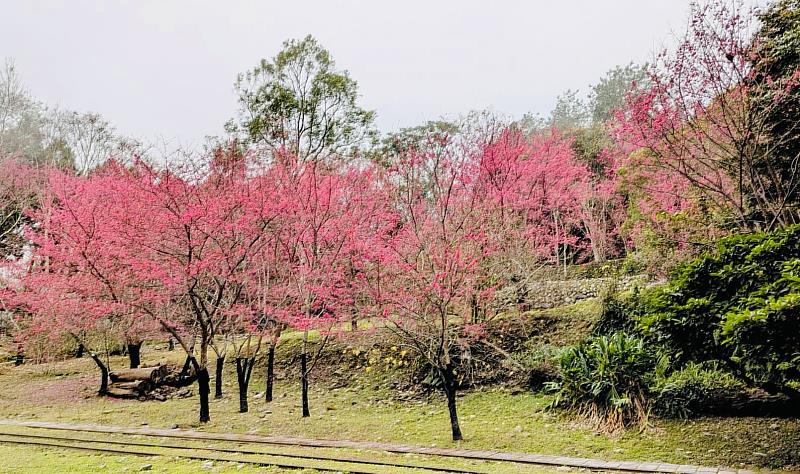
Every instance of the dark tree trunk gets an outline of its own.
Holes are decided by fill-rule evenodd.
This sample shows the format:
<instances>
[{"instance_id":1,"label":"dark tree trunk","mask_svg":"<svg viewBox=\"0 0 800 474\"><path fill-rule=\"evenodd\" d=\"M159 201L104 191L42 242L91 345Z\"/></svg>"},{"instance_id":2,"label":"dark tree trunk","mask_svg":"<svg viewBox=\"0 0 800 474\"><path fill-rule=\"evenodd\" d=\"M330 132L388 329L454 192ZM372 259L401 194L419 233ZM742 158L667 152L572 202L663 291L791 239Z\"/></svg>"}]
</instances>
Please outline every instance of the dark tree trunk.
<instances>
[{"instance_id":1,"label":"dark tree trunk","mask_svg":"<svg viewBox=\"0 0 800 474\"><path fill-rule=\"evenodd\" d=\"M247 393L250 379L255 360L254 357L247 358L245 357L237 357L236 359L237 379L239 391L239 400L240 406L239 413L246 413L248 410L248 404Z\"/></svg>"},{"instance_id":2,"label":"dark tree trunk","mask_svg":"<svg viewBox=\"0 0 800 474\"><path fill-rule=\"evenodd\" d=\"M266 381L265 400L270 403L273 399L274 370L275 343L271 343L269 347L267 360L266 375Z\"/></svg>"},{"instance_id":3,"label":"dark tree trunk","mask_svg":"<svg viewBox=\"0 0 800 474\"><path fill-rule=\"evenodd\" d=\"M85 348L86 347L82 344L78 344L78 345L77 349L76 347L75 358L82 358L84 354Z\"/></svg>"},{"instance_id":4,"label":"dark tree trunk","mask_svg":"<svg viewBox=\"0 0 800 474\"><path fill-rule=\"evenodd\" d=\"M307 360L307 354L302 352L300 356L301 366L301 381L302 413L302 417L310 417L308 395L308 383Z\"/></svg>"},{"instance_id":5,"label":"dark tree trunk","mask_svg":"<svg viewBox=\"0 0 800 474\"><path fill-rule=\"evenodd\" d=\"M14 360L15 360L14 364L15 366L19 366L23 364L24 362L24 353L22 349L18 349Z\"/></svg>"},{"instance_id":6,"label":"dark tree trunk","mask_svg":"<svg viewBox=\"0 0 800 474\"><path fill-rule=\"evenodd\" d=\"M215 398L222 398L223 394L223 389L222 385L223 379L223 373L225 357L224 356L220 357L217 357L216 361L215 372Z\"/></svg>"},{"instance_id":7,"label":"dark tree trunk","mask_svg":"<svg viewBox=\"0 0 800 474\"><path fill-rule=\"evenodd\" d=\"M131 343L127 344L127 351L129 356L130 364L130 368L134 369L139 367L141 362L140 353L141 355L141 347L142 343L141 342L137 343Z\"/></svg>"},{"instance_id":8,"label":"dark tree trunk","mask_svg":"<svg viewBox=\"0 0 800 474\"><path fill-rule=\"evenodd\" d=\"M108 390L109 371L106 365L102 361L99 356L91 352L91 357L101 371L101 380L100 387L98 391L98 395L103 395L107 394Z\"/></svg>"},{"instance_id":9,"label":"dark tree trunk","mask_svg":"<svg viewBox=\"0 0 800 474\"><path fill-rule=\"evenodd\" d=\"M181 379L187 377L189 374L189 370L192 364L193 360L191 356L187 356L181 371L178 377Z\"/></svg>"},{"instance_id":10,"label":"dark tree trunk","mask_svg":"<svg viewBox=\"0 0 800 474\"><path fill-rule=\"evenodd\" d=\"M453 441L458 441L463 439L463 438L459 424L456 403L457 383L451 367L441 371L443 386L446 395L451 427Z\"/></svg>"},{"instance_id":11,"label":"dark tree trunk","mask_svg":"<svg viewBox=\"0 0 800 474\"><path fill-rule=\"evenodd\" d=\"M173 351L175 346L174 345L174 340L171 338L169 338L168 341L168 351Z\"/></svg>"},{"instance_id":12,"label":"dark tree trunk","mask_svg":"<svg viewBox=\"0 0 800 474\"><path fill-rule=\"evenodd\" d=\"M358 323L356 319L352 319L351 322L351 330L355 332L358 328Z\"/></svg>"},{"instance_id":13,"label":"dark tree trunk","mask_svg":"<svg viewBox=\"0 0 800 474\"><path fill-rule=\"evenodd\" d=\"M195 368L196 376L197 374L198 389L200 401L200 405L199 422L204 423L210 421L209 399L210 387L210 379L207 367L200 365L195 358L190 356L190 361Z\"/></svg>"}]
</instances>

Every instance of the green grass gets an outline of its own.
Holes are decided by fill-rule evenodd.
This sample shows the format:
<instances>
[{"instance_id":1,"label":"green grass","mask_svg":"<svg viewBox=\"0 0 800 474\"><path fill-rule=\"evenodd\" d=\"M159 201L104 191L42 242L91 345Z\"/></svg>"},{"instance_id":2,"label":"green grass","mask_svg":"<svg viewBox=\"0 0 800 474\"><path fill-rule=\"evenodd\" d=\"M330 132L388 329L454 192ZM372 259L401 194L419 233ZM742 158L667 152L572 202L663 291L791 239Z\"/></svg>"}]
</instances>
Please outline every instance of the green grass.
<instances>
[{"instance_id":1,"label":"green grass","mask_svg":"<svg viewBox=\"0 0 800 474\"><path fill-rule=\"evenodd\" d=\"M97 372L90 359L72 360L43 365L0 368L0 417L70 422L86 422L130 426L169 427L173 422L184 428L323 438L397 442L430 446L458 446L477 449L497 449L610 459L658 461L739 467L766 466L778 462L799 464L797 449L800 444L800 423L796 420L757 418L708 418L686 422L655 420L653 428L641 433L631 431L618 438L608 438L576 424L564 416L545 410L550 397L501 388L474 390L459 398L460 417L466 440L457 444L449 440L448 419L443 399L436 394L424 399L401 401L394 398L389 386L398 373L380 369L343 374L351 380L347 387L336 388L313 380L310 397L312 416L306 419L300 418L298 382L292 377L277 381L275 401L270 404L252 395L264 389L259 366L251 385L251 412L240 415L235 390L235 376L230 367L225 376L225 398L211 401L211 422L201 426L197 423L197 398L175 399L164 402L143 402L107 399L94 396ZM148 363L166 357L179 359L181 353L151 352L144 354ZM119 358L111 360L118 368L125 361Z\"/></svg>"},{"instance_id":2,"label":"green grass","mask_svg":"<svg viewBox=\"0 0 800 474\"><path fill-rule=\"evenodd\" d=\"M388 474L397 472L410 473L414 466L444 466L452 468L463 468L498 474L540 474L557 472L553 468L509 463L453 458L442 458L410 453L391 453L382 451L339 448L316 448L292 446L270 446L251 443L201 440L178 440L167 438L90 433L71 433L65 435L62 431L2 426L0 437L4 438L8 432L23 435L41 435L68 436L76 440L108 442L112 441L141 442L152 446L132 446L133 449L162 455L157 458L139 457L147 464L154 464L147 459L157 459L159 464L173 460L177 463L191 464L191 461L177 459L180 454L204 455L228 457L229 462L213 462L219 465L219 469L226 469L235 466L237 471L252 465L245 462L247 460L297 463L346 471L363 465L332 460L318 459L302 460L292 456L300 455L304 456L359 460L397 464L409 467L400 468L387 465L377 468ZM113 455L100 456L62 449L55 449L72 457L90 457L111 458L128 457ZM209 451L214 448L232 448L250 450L252 454L231 454ZM24 446L24 450L40 451L44 448ZM176 450L173 445L180 445L192 449L188 450ZM90 467L96 466L95 462L87 461ZM47 442L63 443L64 441L47 440ZM43 460L42 464L46 466L51 461ZM284 472L277 468L271 468L276 472ZM113 449L122 446L110 444ZM19 463L24 464L24 456ZM106 459L102 463L109 465ZM207 461L199 461L201 465Z\"/></svg>"},{"instance_id":3,"label":"green grass","mask_svg":"<svg viewBox=\"0 0 800 474\"><path fill-rule=\"evenodd\" d=\"M0 417L8 418L134 426L168 427L175 423L183 428L319 438L395 442L428 446L494 449L618 460L656 461L734 467L800 467L800 421L795 419L711 417L688 421L651 419L652 426L643 432L630 431L615 439L600 435L565 416L545 409L552 398L511 387L478 388L465 393L457 400L465 440L454 444L449 438L449 422L443 396L399 393L396 386L406 386L409 375L394 368L398 352L376 344L374 335L331 344L312 377L310 398L311 418L300 418L300 398L297 368L287 366L301 343L297 333L287 332L277 351L275 401L269 404L253 395L263 390L263 360L256 366L250 388L250 413L239 414L233 360L229 355L224 380L225 398L211 401L211 422L201 426L197 422L198 397L146 402L106 399L95 396L99 373L90 358L75 359L39 365L0 364ZM597 299L568 306L526 313L519 325L529 337L525 344L569 345L589 331L600 310ZM160 362L182 363L183 353L146 344L142 360L148 365ZM111 357L112 368L126 365L124 357Z\"/></svg>"},{"instance_id":4,"label":"green grass","mask_svg":"<svg viewBox=\"0 0 800 474\"><path fill-rule=\"evenodd\" d=\"M268 473L273 474L297 472L292 470L259 467L247 464L215 462L210 469L203 469L205 462L165 457L145 457L121 455L110 455L90 454L69 449L30 447L25 446L0 444L0 459L2 459L2 472L10 474L18 473L23 474L49 474L56 472L61 474L108 473L139 472L147 466L151 466L149 470L143 472L185 474L201 472L228 473ZM310 473L315 471L304 471Z\"/></svg>"}]
</instances>

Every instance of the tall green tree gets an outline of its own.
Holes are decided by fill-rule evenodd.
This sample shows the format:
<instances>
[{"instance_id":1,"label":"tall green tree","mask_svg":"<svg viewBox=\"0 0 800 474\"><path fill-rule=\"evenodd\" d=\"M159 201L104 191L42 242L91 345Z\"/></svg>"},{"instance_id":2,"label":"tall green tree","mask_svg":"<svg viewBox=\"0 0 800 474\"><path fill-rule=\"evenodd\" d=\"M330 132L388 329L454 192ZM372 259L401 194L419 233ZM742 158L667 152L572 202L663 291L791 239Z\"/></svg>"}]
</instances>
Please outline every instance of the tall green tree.
<instances>
[{"instance_id":1,"label":"tall green tree","mask_svg":"<svg viewBox=\"0 0 800 474\"><path fill-rule=\"evenodd\" d=\"M375 113L358 106L358 86L346 70L337 69L331 54L310 35L301 40L288 40L283 45L283 49L271 60L262 59L256 67L238 76L235 85L240 108L238 116L227 124L228 131L239 135L254 144L266 147L274 157L287 152L302 161L317 161L328 157L353 153L375 138L373 124Z\"/></svg>"},{"instance_id":2,"label":"tall green tree","mask_svg":"<svg viewBox=\"0 0 800 474\"><path fill-rule=\"evenodd\" d=\"M589 124L589 119L590 115L585 100L579 96L580 91L569 89L557 97L555 106L550 115L550 126L562 130L573 130L585 127Z\"/></svg>"},{"instance_id":3,"label":"tall green tree","mask_svg":"<svg viewBox=\"0 0 800 474\"><path fill-rule=\"evenodd\" d=\"M624 66L618 66L606 72L599 82L593 85L591 89L588 106L593 124L602 124L612 118L615 111L625 105L625 100L628 94L647 85L649 82L645 66L630 63Z\"/></svg>"}]
</instances>

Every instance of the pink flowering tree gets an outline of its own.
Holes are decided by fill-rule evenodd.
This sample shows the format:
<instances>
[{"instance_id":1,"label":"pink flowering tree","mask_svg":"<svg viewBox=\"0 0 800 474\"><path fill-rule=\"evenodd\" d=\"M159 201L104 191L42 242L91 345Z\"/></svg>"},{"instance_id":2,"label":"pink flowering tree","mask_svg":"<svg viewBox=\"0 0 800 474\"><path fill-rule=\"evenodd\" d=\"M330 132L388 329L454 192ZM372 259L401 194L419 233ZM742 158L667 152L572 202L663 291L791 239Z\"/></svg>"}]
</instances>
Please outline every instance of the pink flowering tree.
<instances>
[{"instance_id":1,"label":"pink flowering tree","mask_svg":"<svg viewBox=\"0 0 800 474\"><path fill-rule=\"evenodd\" d=\"M453 440L463 439L456 407L460 360L469 356L469 348L481 330L481 326L472 322L469 309L470 299L480 292L486 297L492 287L482 287L479 270L480 264L498 248L487 230L488 218L475 182L469 158L444 142L422 154L412 152L393 168L390 180L394 185L393 198L394 212L376 234L370 253L372 258L368 276L365 280L388 329L398 336L403 343L427 362L446 397Z\"/></svg>"},{"instance_id":2,"label":"pink flowering tree","mask_svg":"<svg viewBox=\"0 0 800 474\"><path fill-rule=\"evenodd\" d=\"M243 307L241 298L246 282L246 268L252 257L266 241L264 231L275 217L273 188L263 176L246 177L245 158L232 150L216 153L207 174L183 178L171 172L157 172L146 167L132 173L124 183L136 200L123 207L118 220L123 230L118 235L129 252L125 259L138 279L153 280L153 292L142 292L139 306L160 323L180 344L197 373L201 404L200 421L208 421L208 351L220 333ZM195 352L195 339L199 345L199 351Z\"/></svg>"},{"instance_id":3,"label":"pink flowering tree","mask_svg":"<svg viewBox=\"0 0 800 474\"><path fill-rule=\"evenodd\" d=\"M265 230L274 217L272 187L263 176L248 177L245 172L245 158L232 149L217 151L201 172L157 170L142 163L127 168L110 163L102 170L87 178L62 178L66 185L63 192L54 184L57 194L52 208L43 213L43 225L33 229L40 278L52 278L61 299L78 301L93 311L85 316L86 323L110 316L133 322L143 317L149 318L174 337L187 354L187 360L194 368L199 385L201 422L209 419L208 395L209 391L208 349L241 307L241 296L246 280L245 267L264 241ZM33 284L24 287L32 296Z\"/></svg>"},{"instance_id":4,"label":"pink flowering tree","mask_svg":"<svg viewBox=\"0 0 800 474\"><path fill-rule=\"evenodd\" d=\"M780 153L794 138L793 133L775 134L772 120L800 84L800 71L780 77L771 77L754 66L765 60L754 34L757 28L757 15L741 3L717 0L701 5L693 5L687 33L674 50L661 52L649 69L651 87L630 97L627 105L618 115L618 138L645 151L641 165L665 171L653 175L666 181L649 185L668 187L671 180L686 182L710 210L725 219L724 226L734 225L747 229L771 229L800 221L796 204L800 175L798 171L798 157L780 158ZM795 123L788 127L795 132L800 124Z\"/></svg>"},{"instance_id":5,"label":"pink flowering tree","mask_svg":"<svg viewBox=\"0 0 800 474\"><path fill-rule=\"evenodd\" d=\"M501 247L502 265L522 273L527 272L532 264L567 264L570 256L580 248L582 210L581 203L585 201L590 176L587 167L577 161L571 146L571 140L562 137L556 132L529 138L515 130L506 130L496 139L484 145L470 166L484 211Z\"/></svg>"},{"instance_id":6,"label":"pink flowering tree","mask_svg":"<svg viewBox=\"0 0 800 474\"><path fill-rule=\"evenodd\" d=\"M308 390L309 376L332 334L338 330L341 322L350 320L354 299L353 277L355 261L361 258L362 253L360 247L369 234L373 216L385 206L385 201L378 200L372 171L353 166L334 169L322 163L301 163L290 160L290 165L279 165L275 169L278 194L284 196L282 223L276 227L276 246L274 251L255 267L261 269L261 289L264 300L264 312L270 314L269 320L278 328L284 323L302 333L300 370L302 417L309 416ZM310 336L314 330L319 333L319 339L313 352Z\"/></svg>"},{"instance_id":7,"label":"pink flowering tree","mask_svg":"<svg viewBox=\"0 0 800 474\"><path fill-rule=\"evenodd\" d=\"M136 283L126 280L115 258L116 250L106 239L111 223L109 208L113 196L107 186L112 178L104 175L90 179L73 177L53 170L48 181L49 197L43 200L40 209L30 214L35 224L28 229L27 236L32 245L32 257L26 264L9 267L15 274L13 280L16 300L28 339L43 335L55 340L66 334L72 337L79 346L87 349L101 371L101 394L107 391L109 369L87 339L87 335L98 330L113 331L120 337L140 344L145 332L152 330L152 325L142 321L144 314L127 305L125 299Z\"/></svg>"},{"instance_id":8,"label":"pink flowering tree","mask_svg":"<svg viewBox=\"0 0 800 474\"><path fill-rule=\"evenodd\" d=\"M382 219L365 251L370 257L364 282L387 326L409 348L425 360L446 397L453 440L462 439L456 404L457 391L467 378L473 345L484 342L484 326L498 311L494 300L495 290L504 284L510 276L507 267L531 258L558 263L565 248L576 243L569 230L579 221L580 199L587 170L575 161L569 142L555 135L528 139L516 131L506 130L487 143L456 143L446 136L433 136L420 153L413 148L392 167L387 184L391 184L393 212Z\"/></svg>"}]
</instances>

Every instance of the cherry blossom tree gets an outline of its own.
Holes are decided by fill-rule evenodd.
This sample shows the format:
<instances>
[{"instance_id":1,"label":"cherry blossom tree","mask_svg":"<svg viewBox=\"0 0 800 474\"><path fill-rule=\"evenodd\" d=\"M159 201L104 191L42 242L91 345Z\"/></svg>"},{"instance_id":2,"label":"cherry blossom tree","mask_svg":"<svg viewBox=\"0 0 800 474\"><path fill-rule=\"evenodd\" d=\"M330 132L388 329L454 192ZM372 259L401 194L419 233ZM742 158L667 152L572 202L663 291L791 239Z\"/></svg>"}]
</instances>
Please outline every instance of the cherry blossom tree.
<instances>
[{"instance_id":1,"label":"cherry blossom tree","mask_svg":"<svg viewBox=\"0 0 800 474\"><path fill-rule=\"evenodd\" d=\"M56 193L52 208L42 210L41 226L33 229L40 278L52 278L58 296L66 301L77 301L86 305L86 323L111 315L122 320L149 317L175 338L184 350L197 375L200 398L200 421L208 421L209 376L207 368L208 350L223 327L241 309L240 298L245 281L244 269L250 256L257 252L265 234L264 229L274 217L272 187L263 176L247 177L245 157L233 149L216 151L204 170L182 169L182 175L172 170L159 170L140 162L126 168L112 162L88 178L75 178L59 175L60 183L51 183ZM200 350L195 353L195 340Z\"/></svg>"},{"instance_id":2,"label":"cherry blossom tree","mask_svg":"<svg viewBox=\"0 0 800 474\"><path fill-rule=\"evenodd\" d=\"M171 172L157 172L145 167L127 181L132 193L138 200L121 209L122 241L134 252L126 256L130 266L140 279L156 279L154 294L142 294L143 308L171 334L185 351L198 376L201 404L200 421L208 421L208 350L225 324L245 307L240 302L245 282L245 268L249 260L264 242L265 229L274 217L272 188L263 176L247 177L245 158L232 150L217 150L207 175L189 180ZM162 311L166 305L176 305L180 310ZM195 336L199 345L199 361L194 351ZM125 212L135 206L133 213Z\"/></svg>"},{"instance_id":3,"label":"cherry blossom tree","mask_svg":"<svg viewBox=\"0 0 800 474\"><path fill-rule=\"evenodd\" d=\"M354 273L354 261L361 258L360 246L369 231L373 216L385 206L385 202L375 198L373 171L353 166L334 169L320 162L301 162L297 160L281 160L289 165L275 165L278 194L285 197L283 221L276 236L277 254L274 260L276 271L262 274L262 290L269 289L266 299L274 306L269 311L278 332L282 322L303 333L300 357L300 369L302 416L309 417L308 390L309 376L332 334L342 320L351 320L350 310L354 302L354 286L350 284ZM314 353L309 354L311 330L321 334Z\"/></svg>"},{"instance_id":4,"label":"cherry blossom tree","mask_svg":"<svg viewBox=\"0 0 800 474\"><path fill-rule=\"evenodd\" d=\"M6 267L11 270L17 304L25 320L22 325L28 338L41 335L54 339L66 334L72 337L78 345L87 348L101 371L101 395L107 391L109 369L85 337L97 329L131 328L143 314L125 305L122 300L128 288L117 272L120 268L113 259L114 249L108 246L104 238L110 224L108 208L112 196L106 186L109 182L108 177L97 177L94 182L53 171L48 181L49 197L43 200L41 208L31 214L34 226L29 227L27 235L33 246L33 254L29 262L17 261Z\"/></svg>"},{"instance_id":5,"label":"cherry blossom tree","mask_svg":"<svg viewBox=\"0 0 800 474\"><path fill-rule=\"evenodd\" d=\"M756 66L767 59L753 36L757 28L757 16L740 1L715 0L702 5L693 5L687 33L674 50L662 52L649 68L651 87L630 97L627 105L618 115L618 138L647 152L649 166L667 171L666 180L674 176L688 183L701 197L704 205L727 218L727 226L766 230L800 221L797 205L800 182L800 156L785 157L780 154L794 138L800 125L798 121L782 124L781 133L774 133L774 117L800 83L800 73L771 77Z\"/></svg>"},{"instance_id":6,"label":"cherry blossom tree","mask_svg":"<svg viewBox=\"0 0 800 474\"><path fill-rule=\"evenodd\" d=\"M412 153L393 168L395 225L384 230L378 245L373 249L371 272L367 282L388 328L428 363L446 395L453 440L461 440L462 436L456 408L456 391L458 387L458 360L469 356L470 340L475 337L477 326L471 324L467 301L479 285L477 268L483 258L495 248L485 229L486 217L480 208L481 203L469 171L467 157L458 154L446 146L425 148L429 151L421 155Z\"/></svg>"},{"instance_id":7,"label":"cherry blossom tree","mask_svg":"<svg viewBox=\"0 0 800 474\"><path fill-rule=\"evenodd\" d=\"M498 310L493 303L494 291L508 279L507 263L526 255L557 262L562 249L573 242L565 228L579 217L582 178L586 178L587 170L575 161L569 142L556 135L527 139L519 131L506 130L487 143L456 144L443 134L431 137L436 143L413 149L390 170L393 213L383 216L364 252L370 256L363 283L375 300L377 312L384 317L387 328L428 363L447 400L453 440L462 439L456 404L457 390L466 380L474 345L483 341L483 327Z\"/></svg>"},{"instance_id":8,"label":"cherry blossom tree","mask_svg":"<svg viewBox=\"0 0 800 474\"><path fill-rule=\"evenodd\" d=\"M482 149L473 157L470 172L476 181L477 195L501 246L504 266L517 267L523 272L528 271L522 262L525 258L557 265L568 262L570 248L577 247L580 235L581 203L585 198L590 176L588 168L578 162L571 147L571 140L560 136L556 131L527 138L517 130L505 130L496 140L482 145Z\"/></svg>"}]
</instances>

